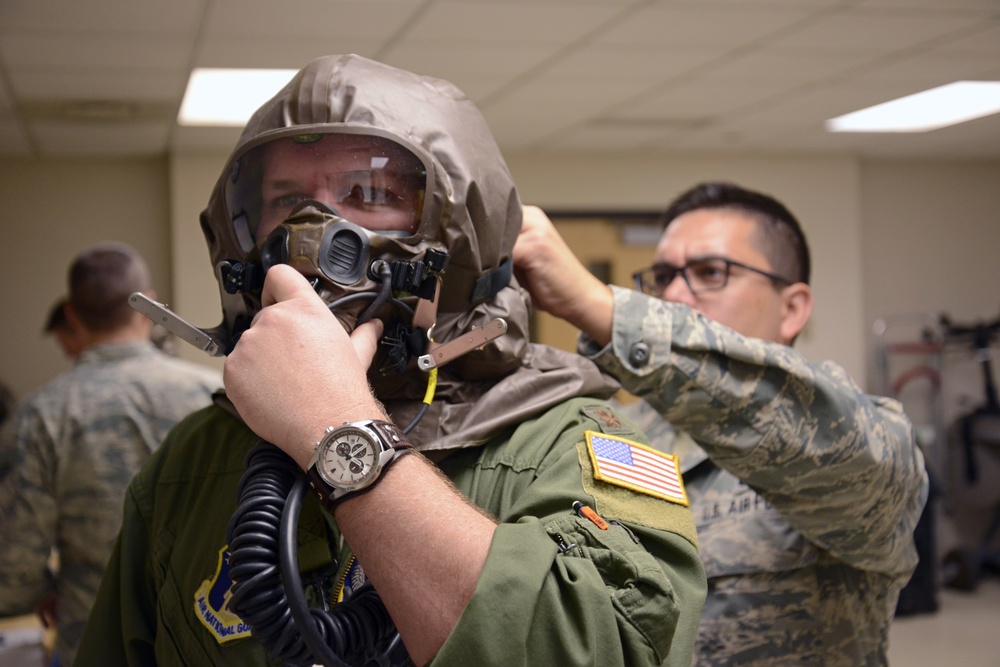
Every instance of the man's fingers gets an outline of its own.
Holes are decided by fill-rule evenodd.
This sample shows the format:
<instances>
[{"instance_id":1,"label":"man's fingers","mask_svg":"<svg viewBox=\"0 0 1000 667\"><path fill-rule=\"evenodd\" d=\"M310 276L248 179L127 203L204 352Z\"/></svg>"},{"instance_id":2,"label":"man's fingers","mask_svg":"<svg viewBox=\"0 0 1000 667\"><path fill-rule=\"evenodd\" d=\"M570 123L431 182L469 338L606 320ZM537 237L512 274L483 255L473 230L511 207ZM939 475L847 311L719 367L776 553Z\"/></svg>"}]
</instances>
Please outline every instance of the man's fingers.
<instances>
[{"instance_id":1,"label":"man's fingers","mask_svg":"<svg viewBox=\"0 0 1000 667\"><path fill-rule=\"evenodd\" d=\"M378 342L381 336L383 329L383 323L377 319L373 319L357 327L351 335L351 340L354 346L355 352L362 365L366 369L370 367L378 348Z\"/></svg>"},{"instance_id":2,"label":"man's fingers","mask_svg":"<svg viewBox=\"0 0 1000 667\"><path fill-rule=\"evenodd\" d=\"M314 291L306 279L299 271L288 265L278 264L270 268L267 272L261 298L262 308L306 294L316 295Z\"/></svg>"}]
</instances>

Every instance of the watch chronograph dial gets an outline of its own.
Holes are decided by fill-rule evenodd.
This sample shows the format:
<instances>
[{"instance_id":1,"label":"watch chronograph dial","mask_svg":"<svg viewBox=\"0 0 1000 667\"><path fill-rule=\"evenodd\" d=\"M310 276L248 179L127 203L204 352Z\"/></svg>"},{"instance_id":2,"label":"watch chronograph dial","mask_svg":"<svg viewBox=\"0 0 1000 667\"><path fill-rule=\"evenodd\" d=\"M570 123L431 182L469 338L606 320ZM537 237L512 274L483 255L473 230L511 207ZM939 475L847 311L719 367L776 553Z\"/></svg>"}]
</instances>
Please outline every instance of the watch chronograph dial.
<instances>
[{"instance_id":1,"label":"watch chronograph dial","mask_svg":"<svg viewBox=\"0 0 1000 667\"><path fill-rule=\"evenodd\" d=\"M339 484L350 485L363 481L374 469L377 453L373 442L358 434L349 432L340 436L326 448L321 460L327 477Z\"/></svg>"},{"instance_id":2,"label":"watch chronograph dial","mask_svg":"<svg viewBox=\"0 0 1000 667\"><path fill-rule=\"evenodd\" d=\"M383 471L401 456L412 451L412 445L406 440L404 432L389 422L374 420L366 420L327 428L323 438L316 445L316 450L307 470L307 477L312 488L328 510L341 501L355 494L362 493L378 482Z\"/></svg>"}]
</instances>

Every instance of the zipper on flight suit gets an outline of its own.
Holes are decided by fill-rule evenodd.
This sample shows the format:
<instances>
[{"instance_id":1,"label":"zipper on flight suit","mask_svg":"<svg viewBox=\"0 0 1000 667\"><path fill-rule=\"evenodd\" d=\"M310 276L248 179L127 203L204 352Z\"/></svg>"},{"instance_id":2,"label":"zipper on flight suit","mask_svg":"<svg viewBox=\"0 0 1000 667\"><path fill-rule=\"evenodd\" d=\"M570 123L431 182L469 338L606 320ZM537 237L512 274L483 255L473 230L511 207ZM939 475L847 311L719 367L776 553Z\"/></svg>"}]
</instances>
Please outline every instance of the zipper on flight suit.
<instances>
[{"instance_id":1,"label":"zipper on flight suit","mask_svg":"<svg viewBox=\"0 0 1000 667\"><path fill-rule=\"evenodd\" d=\"M565 555L575 549L579 550L581 558L583 555L583 551L576 543L568 544L561 533L550 533L550 535L557 545L558 550L561 555Z\"/></svg>"}]
</instances>

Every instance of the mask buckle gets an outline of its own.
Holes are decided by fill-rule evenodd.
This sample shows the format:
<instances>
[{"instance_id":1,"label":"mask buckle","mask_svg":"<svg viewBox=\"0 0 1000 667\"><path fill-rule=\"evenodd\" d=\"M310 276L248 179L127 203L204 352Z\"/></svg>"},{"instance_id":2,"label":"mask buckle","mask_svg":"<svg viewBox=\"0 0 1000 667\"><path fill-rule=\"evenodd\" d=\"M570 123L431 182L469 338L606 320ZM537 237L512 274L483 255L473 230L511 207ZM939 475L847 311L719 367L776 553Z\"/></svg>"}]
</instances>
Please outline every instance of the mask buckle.
<instances>
[{"instance_id":1,"label":"mask buckle","mask_svg":"<svg viewBox=\"0 0 1000 667\"><path fill-rule=\"evenodd\" d=\"M438 345L431 341L428 346L429 352L418 357L418 367L425 372L441 366L498 338L506 333L508 327L506 321L501 318L496 318L482 328L475 328L448 343Z\"/></svg>"}]
</instances>

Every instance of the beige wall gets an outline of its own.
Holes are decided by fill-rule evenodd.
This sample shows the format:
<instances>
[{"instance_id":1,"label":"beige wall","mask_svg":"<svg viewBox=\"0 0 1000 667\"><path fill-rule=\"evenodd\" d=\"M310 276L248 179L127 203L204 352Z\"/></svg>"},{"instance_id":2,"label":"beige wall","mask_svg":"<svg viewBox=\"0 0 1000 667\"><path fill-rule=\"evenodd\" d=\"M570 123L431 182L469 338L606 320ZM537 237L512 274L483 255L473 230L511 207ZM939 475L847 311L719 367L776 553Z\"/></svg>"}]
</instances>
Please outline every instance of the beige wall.
<instances>
[{"instance_id":1,"label":"beige wall","mask_svg":"<svg viewBox=\"0 0 1000 667\"><path fill-rule=\"evenodd\" d=\"M222 320L218 285L213 272L206 243L200 227L199 216L206 206L213 187L224 165L227 155L212 155L172 156L170 160L171 192L170 233L174 250L172 261L174 300L172 307L177 313L196 326L210 328L219 325ZM180 350L181 357L222 369L222 359L210 357L191 346L183 344Z\"/></svg>"},{"instance_id":2,"label":"beige wall","mask_svg":"<svg viewBox=\"0 0 1000 667\"><path fill-rule=\"evenodd\" d=\"M814 281L818 305L814 321L798 346L810 358L833 358L865 384L871 355L871 319L891 312L952 309L956 316L990 316L998 311L1000 236L997 229L999 163L928 163L860 162L846 158L786 158L706 156L650 157L509 155L508 159L525 201L551 208L645 209L662 207L676 193L700 180L724 178L777 195L801 219L814 249ZM133 244L148 256L159 293L185 318L201 327L219 324L219 300L197 219L226 156L221 154L189 154L159 160L71 161L0 161L0 205L5 214L3 243L0 247L0 302L3 308L0 375L19 395L36 388L67 366L53 343L39 334L48 305L64 290L65 266L76 251L88 243L113 237ZM206 363L219 363L190 348L184 356Z\"/></svg>"},{"instance_id":3,"label":"beige wall","mask_svg":"<svg viewBox=\"0 0 1000 667\"><path fill-rule=\"evenodd\" d=\"M0 251L0 378L20 397L70 366L53 340L42 335L43 323L54 300L67 293L66 270L74 255L89 244L113 239L131 244L148 259L154 286L162 300L171 298L170 239L167 165L165 159L135 159L131 160L64 160L58 161L0 160L0 208L3 218Z\"/></svg>"},{"instance_id":4,"label":"beige wall","mask_svg":"<svg viewBox=\"0 0 1000 667\"><path fill-rule=\"evenodd\" d=\"M957 320L1000 316L1000 162L950 163L872 161L864 163L861 170L861 201L865 216L862 239L865 247L863 271L867 285L865 311L866 319L923 312L937 313L948 312Z\"/></svg>"},{"instance_id":5,"label":"beige wall","mask_svg":"<svg viewBox=\"0 0 1000 667\"><path fill-rule=\"evenodd\" d=\"M869 161L861 169L861 198L864 221L862 232L865 319L870 323L882 317L888 326L880 338L883 343L919 339L924 329L933 329L938 315L946 314L958 325L997 320L1000 312L1000 162L956 162L952 163ZM941 356L895 354L887 356L890 383L912 367L929 366L937 370L942 384L936 392L927 375L915 375L915 380L904 385L899 395L913 421L925 430L928 458L939 471L962 460L961 453L947 454L944 429L956 416L967 413L984 403L984 381L978 356L971 345L950 345ZM1000 362L993 360L994 377L1000 384ZM994 343L994 356L1000 344Z\"/></svg>"}]
</instances>

